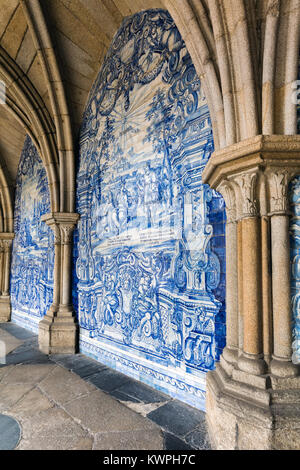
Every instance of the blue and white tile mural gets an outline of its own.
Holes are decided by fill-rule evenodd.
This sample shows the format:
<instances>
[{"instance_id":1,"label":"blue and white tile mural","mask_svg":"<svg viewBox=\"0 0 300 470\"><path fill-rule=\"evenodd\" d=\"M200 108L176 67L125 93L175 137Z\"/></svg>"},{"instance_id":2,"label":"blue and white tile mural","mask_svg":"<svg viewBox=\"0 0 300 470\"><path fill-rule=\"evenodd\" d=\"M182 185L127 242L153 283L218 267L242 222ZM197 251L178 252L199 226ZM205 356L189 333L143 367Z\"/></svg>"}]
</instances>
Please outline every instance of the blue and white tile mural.
<instances>
[{"instance_id":1,"label":"blue and white tile mural","mask_svg":"<svg viewBox=\"0 0 300 470\"><path fill-rule=\"evenodd\" d=\"M290 185L289 191L292 216L290 224L291 257L291 284L292 304L293 326L293 363L300 363L300 176L296 176L293 180ZM298 134L300 134L300 104L297 105L297 113L298 119L297 124ZM300 50L299 52L298 75L298 79L300 82Z\"/></svg>"},{"instance_id":2,"label":"blue and white tile mural","mask_svg":"<svg viewBox=\"0 0 300 470\"><path fill-rule=\"evenodd\" d=\"M12 320L20 325L37 332L39 322L49 308L52 302L53 292L54 243L52 230L41 220L41 216L50 211L50 200L47 176L38 152L31 139L27 135L20 159L16 184L15 209L14 215L15 219L14 225L15 235L12 251L11 284L10 288L11 294Z\"/></svg>"},{"instance_id":3,"label":"blue and white tile mural","mask_svg":"<svg viewBox=\"0 0 300 470\"><path fill-rule=\"evenodd\" d=\"M205 372L214 368L225 342L225 218L223 198L201 182L202 171L213 150L213 136L208 108L199 79L181 36L169 14L163 10L148 10L125 19L114 39L90 95L80 134L79 164L77 178L77 211L82 215L74 236L74 266L73 299L80 325L80 348L83 353L199 407L204 407L205 391Z\"/></svg>"}]
</instances>

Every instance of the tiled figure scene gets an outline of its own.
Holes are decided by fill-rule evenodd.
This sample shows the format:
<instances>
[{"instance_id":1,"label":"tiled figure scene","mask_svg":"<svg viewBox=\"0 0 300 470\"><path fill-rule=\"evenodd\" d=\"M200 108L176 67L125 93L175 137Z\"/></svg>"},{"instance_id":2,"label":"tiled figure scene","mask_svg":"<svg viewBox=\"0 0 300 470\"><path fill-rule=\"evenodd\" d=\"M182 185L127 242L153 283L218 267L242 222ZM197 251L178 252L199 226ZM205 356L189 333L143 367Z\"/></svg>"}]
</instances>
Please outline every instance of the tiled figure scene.
<instances>
[{"instance_id":1,"label":"tiled figure scene","mask_svg":"<svg viewBox=\"0 0 300 470\"><path fill-rule=\"evenodd\" d=\"M25 142L19 164L16 187L15 211L14 216L15 223L14 228L15 234L12 251L11 286L12 321L37 333L39 322L51 305L53 294L53 279L54 255L53 234L50 228L41 220L41 216L50 211L50 203L48 183L46 172L36 148L28 135Z\"/></svg>"},{"instance_id":2,"label":"tiled figure scene","mask_svg":"<svg viewBox=\"0 0 300 470\"><path fill-rule=\"evenodd\" d=\"M290 188L290 200L292 215L290 226L291 242L291 284L293 325L293 363L300 363L300 176L296 176L291 183ZM300 102L297 109L298 121L298 134L300 134ZM300 84L300 51L299 56L298 79Z\"/></svg>"},{"instance_id":3,"label":"tiled figure scene","mask_svg":"<svg viewBox=\"0 0 300 470\"><path fill-rule=\"evenodd\" d=\"M225 211L222 197L201 182L201 174L213 150L213 135L207 103L193 64L178 30L169 14L163 10L147 10L126 19L114 38L88 100L80 135L76 202L80 220L74 235L73 299L80 327L80 351L110 366L147 383L188 403L205 409L205 373L214 368L225 342Z\"/></svg>"}]
</instances>

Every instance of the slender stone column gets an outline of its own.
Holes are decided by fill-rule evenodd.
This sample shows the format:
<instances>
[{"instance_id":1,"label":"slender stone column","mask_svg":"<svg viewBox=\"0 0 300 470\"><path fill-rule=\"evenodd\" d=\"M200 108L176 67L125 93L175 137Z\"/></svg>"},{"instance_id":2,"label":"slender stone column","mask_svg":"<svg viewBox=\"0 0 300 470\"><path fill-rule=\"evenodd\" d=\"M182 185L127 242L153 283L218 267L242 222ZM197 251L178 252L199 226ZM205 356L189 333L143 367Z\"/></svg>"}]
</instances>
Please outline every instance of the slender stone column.
<instances>
[{"instance_id":1,"label":"slender stone column","mask_svg":"<svg viewBox=\"0 0 300 470\"><path fill-rule=\"evenodd\" d=\"M300 416L299 405L300 380L299 365L292 364L292 325L290 279L288 184L293 175L300 174L300 136L257 136L215 152L208 162L202 176L203 180L216 190L229 181L235 183L238 221L237 226L237 257L239 325L239 358L228 366L226 348L215 370L207 373L207 399L206 403L208 427L213 447L220 449L264 449L300 449Z\"/></svg>"},{"instance_id":2,"label":"slender stone column","mask_svg":"<svg viewBox=\"0 0 300 470\"><path fill-rule=\"evenodd\" d=\"M268 178L270 194L271 237L272 265L272 291L274 340L273 357L271 363L271 372L275 375L285 377L298 375L298 367L293 364L291 360L292 356L292 324L291 301L290 253L289 232L288 190L289 174L287 170L281 169L270 173Z\"/></svg>"},{"instance_id":3,"label":"slender stone column","mask_svg":"<svg viewBox=\"0 0 300 470\"><path fill-rule=\"evenodd\" d=\"M39 345L41 350L47 354L70 353L75 353L77 349L78 327L76 322L71 299L71 267L72 245L72 233L79 218L79 214L67 213L55 213L51 214L46 214L42 219L51 227L54 232L54 248L55 252L54 273L53 304L39 325Z\"/></svg>"},{"instance_id":4,"label":"slender stone column","mask_svg":"<svg viewBox=\"0 0 300 470\"><path fill-rule=\"evenodd\" d=\"M269 217L264 215L261 219L261 223L262 259L262 298L263 320L262 330L263 338L263 343L264 359L269 366L271 358L273 345L272 307L272 301L270 293L271 291L271 273L270 250L270 222Z\"/></svg>"},{"instance_id":5,"label":"slender stone column","mask_svg":"<svg viewBox=\"0 0 300 470\"><path fill-rule=\"evenodd\" d=\"M10 270L11 250L12 241L10 240L5 240L3 241L4 245L4 264L3 285L3 291L2 295L5 296L9 296L9 288Z\"/></svg>"},{"instance_id":6,"label":"slender stone column","mask_svg":"<svg viewBox=\"0 0 300 470\"><path fill-rule=\"evenodd\" d=\"M226 216L227 216L225 237L226 241L226 346L223 352L224 359L230 363L235 363L238 355L239 336L238 313L238 287L237 264L237 233L236 210L235 194L234 190L229 182L226 182L218 189L225 201L226 207Z\"/></svg>"},{"instance_id":7,"label":"slender stone column","mask_svg":"<svg viewBox=\"0 0 300 470\"><path fill-rule=\"evenodd\" d=\"M266 365L263 359L262 320L262 300L261 277L261 228L259 216L259 209L257 198L258 171L255 170L234 178L239 187L242 201L242 213L241 218L238 223L242 234L242 241L241 245L242 253L242 277L243 299L243 351L239 358L238 363L239 368L243 371L255 375L259 375L265 373Z\"/></svg>"},{"instance_id":8,"label":"slender stone column","mask_svg":"<svg viewBox=\"0 0 300 470\"><path fill-rule=\"evenodd\" d=\"M60 301L60 288L61 282L60 278L61 266L61 240L60 227L56 224L54 219L46 219L45 221L50 227L53 231L54 235L54 261L53 284L53 301L50 310L57 313L59 307Z\"/></svg>"},{"instance_id":9,"label":"slender stone column","mask_svg":"<svg viewBox=\"0 0 300 470\"><path fill-rule=\"evenodd\" d=\"M4 249L2 241L0 239L0 296L2 295L3 289L3 281L4 263Z\"/></svg>"},{"instance_id":10,"label":"slender stone column","mask_svg":"<svg viewBox=\"0 0 300 470\"><path fill-rule=\"evenodd\" d=\"M69 311L72 304L71 299L71 267L72 245L72 236L75 225L70 223L61 223L60 226L61 231L62 249L62 276L61 295L60 310Z\"/></svg>"},{"instance_id":11,"label":"slender stone column","mask_svg":"<svg viewBox=\"0 0 300 470\"><path fill-rule=\"evenodd\" d=\"M12 240L14 237L14 233L6 233L4 232L0 234L1 248L1 254L0 277L1 282L0 287L1 291L0 302L0 322L6 322L10 320L11 312L11 307L9 287L10 273L11 252Z\"/></svg>"}]
</instances>

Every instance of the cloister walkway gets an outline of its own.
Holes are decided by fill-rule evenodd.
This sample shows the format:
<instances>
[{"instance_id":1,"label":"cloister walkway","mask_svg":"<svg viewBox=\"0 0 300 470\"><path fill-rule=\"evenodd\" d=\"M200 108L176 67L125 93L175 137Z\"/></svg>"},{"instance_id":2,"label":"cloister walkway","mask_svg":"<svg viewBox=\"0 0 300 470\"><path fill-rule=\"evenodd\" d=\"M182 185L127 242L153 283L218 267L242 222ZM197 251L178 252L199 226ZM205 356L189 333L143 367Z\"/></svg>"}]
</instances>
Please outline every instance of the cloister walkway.
<instances>
[{"instance_id":1,"label":"cloister walkway","mask_svg":"<svg viewBox=\"0 0 300 470\"><path fill-rule=\"evenodd\" d=\"M5 344L6 352L6 364L0 364L0 449L63 450L175 450L206 449L210 448L205 426L205 414L80 354L76 355L59 355L47 356L38 350L37 336L30 332L10 323L1 323L0 328L0 344ZM10 425L9 417L14 418L15 427Z\"/></svg>"}]
</instances>

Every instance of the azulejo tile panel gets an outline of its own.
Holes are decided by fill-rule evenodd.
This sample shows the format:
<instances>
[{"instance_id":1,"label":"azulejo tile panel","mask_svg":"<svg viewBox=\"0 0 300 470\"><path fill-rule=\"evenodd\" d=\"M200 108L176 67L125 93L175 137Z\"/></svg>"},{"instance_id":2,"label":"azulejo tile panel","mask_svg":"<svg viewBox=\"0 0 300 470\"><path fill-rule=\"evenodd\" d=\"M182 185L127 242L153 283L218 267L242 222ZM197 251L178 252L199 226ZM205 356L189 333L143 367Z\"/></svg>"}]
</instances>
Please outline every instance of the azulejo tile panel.
<instances>
[{"instance_id":1,"label":"azulejo tile panel","mask_svg":"<svg viewBox=\"0 0 300 470\"><path fill-rule=\"evenodd\" d=\"M224 202L220 195L202 183L201 174L213 150L212 128L207 104L200 82L184 43L170 15L165 10L148 10L125 19L114 39L90 94L80 133L76 202L81 218L74 234L73 299L80 326L80 347L82 352L203 409L205 396L205 373L214 368L225 342L225 221Z\"/></svg>"},{"instance_id":2,"label":"azulejo tile panel","mask_svg":"<svg viewBox=\"0 0 300 470\"><path fill-rule=\"evenodd\" d=\"M297 129L299 135L300 133L300 104L298 104L297 109ZM300 51L299 54L298 71L298 91L300 88ZM298 95L299 97L299 92Z\"/></svg>"},{"instance_id":3,"label":"azulejo tile panel","mask_svg":"<svg viewBox=\"0 0 300 470\"><path fill-rule=\"evenodd\" d=\"M291 297L293 324L293 363L300 363L300 174L291 182L289 190L290 201L292 213L292 217L290 223L290 233L291 255L291 291L292 299ZM298 125L298 134L300 134L300 103L297 107ZM300 84L300 50L299 52L298 79Z\"/></svg>"},{"instance_id":4,"label":"azulejo tile panel","mask_svg":"<svg viewBox=\"0 0 300 470\"><path fill-rule=\"evenodd\" d=\"M12 259L10 288L12 311L12 320L22 326L33 331L38 332L38 323L45 314L52 303L53 291L54 243L52 230L41 220L41 216L50 211L50 200L47 176L38 152L31 139L27 135L20 159L16 184L15 208L14 215L15 219L14 226L15 236L12 248Z\"/></svg>"}]
</instances>

